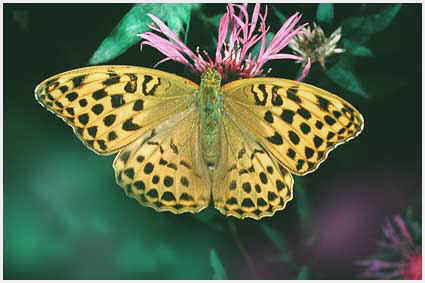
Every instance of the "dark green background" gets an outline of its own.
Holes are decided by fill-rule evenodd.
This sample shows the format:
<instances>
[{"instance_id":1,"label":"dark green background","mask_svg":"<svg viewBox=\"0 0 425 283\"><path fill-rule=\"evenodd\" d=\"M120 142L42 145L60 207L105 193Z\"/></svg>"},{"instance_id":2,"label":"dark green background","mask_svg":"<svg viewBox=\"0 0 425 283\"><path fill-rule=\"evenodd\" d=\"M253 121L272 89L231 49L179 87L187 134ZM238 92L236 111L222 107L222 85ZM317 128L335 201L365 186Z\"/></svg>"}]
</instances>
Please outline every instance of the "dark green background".
<instances>
[{"instance_id":1,"label":"dark green background","mask_svg":"<svg viewBox=\"0 0 425 283\"><path fill-rule=\"evenodd\" d=\"M83 146L63 122L45 110L35 101L33 91L37 84L51 75L84 65L102 41L131 7L130 5L4 5L4 87L3 91L4 111L4 279L210 279L214 273L210 263L210 250L215 249L231 279L295 279L298 267L307 266L314 278L333 279L352 279L360 272L353 262L374 252L385 218L394 214L403 214L410 205L419 216L421 208L421 140L420 130L421 24L420 5L405 4L388 29L375 35L368 44L376 57L358 59L356 71L372 99L367 100L344 90L328 80L316 68L307 80L342 96L358 108L365 116L365 130L358 138L332 152L327 161L314 173L297 180L294 199L284 211L260 221L232 219L240 241L255 265L255 275L251 272L225 217L215 215L212 207L204 211L201 218L187 214L178 216L143 207L125 196L115 183L112 165L113 157L97 156ZM137 45L110 63L151 67L163 56L148 47L141 54ZM264 223L275 229L288 246L288 252L280 255L292 255L293 266L271 259L279 256L279 251L259 227ZM311 222L303 222L297 211L297 185L301 183L311 203ZM287 15L300 10L304 15L302 22L312 22L317 5L291 5L277 5L279 10ZM337 5L335 9L336 23L356 14L360 5ZM293 62L274 62L272 75L294 79L295 73L290 67L287 74L277 73ZM189 36L194 47L202 36L195 14ZM224 5L203 5L202 11L211 14L224 13ZM158 68L184 75L182 67L175 63L166 63ZM281 24L271 13L269 23L275 32ZM384 6L370 5L366 11L377 13ZM27 15L27 26L22 19L22 13ZM204 223L208 215L214 219Z\"/></svg>"}]
</instances>

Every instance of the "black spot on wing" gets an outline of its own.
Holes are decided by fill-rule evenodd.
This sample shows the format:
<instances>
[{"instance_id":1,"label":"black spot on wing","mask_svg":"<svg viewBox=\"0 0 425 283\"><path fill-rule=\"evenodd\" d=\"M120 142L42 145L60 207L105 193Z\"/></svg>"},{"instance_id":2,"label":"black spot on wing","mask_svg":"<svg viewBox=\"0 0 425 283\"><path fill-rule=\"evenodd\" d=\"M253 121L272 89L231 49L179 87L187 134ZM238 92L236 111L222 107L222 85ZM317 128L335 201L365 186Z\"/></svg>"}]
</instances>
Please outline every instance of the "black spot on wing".
<instances>
[{"instance_id":1,"label":"black spot on wing","mask_svg":"<svg viewBox=\"0 0 425 283\"><path fill-rule=\"evenodd\" d=\"M86 99L84 98L83 98L79 100L79 103L81 107L85 107L88 103Z\"/></svg>"},{"instance_id":2,"label":"black spot on wing","mask_svg":"<svg viewBox=\"0 0 425 283\"><path fill-rule=\"evenodd\" d=\"M317 136L316 135L313 139L314 144L316 148L319 148L323 142L323 139Z\"/></svg>"},{"instance_id":3,"label":"black spot on wing","mask_svg":"<svg viewBox=\"0 0 425 283\"><path fill-rule=\"evenodd\" d=\"M166 187L169 187L173 185L174 181L174 179L173 178L169 176L165 176L163 183Z\"/></svg>"},{"instance_id":4,"label":"black spot on wing","mask_svg":"<svg viewBox=\"0 0 425 283\"><path fill-rule=\"evenodd\" d=\"M69 107L64 110L67 111L70 115L74 115L75 113L73 108Z\"/></svg>"},{"instance_id":5,"label":"black spot on wing","mask_svg":"<svg viewBox=\"0 0 425 283\"><path fill-rule=\"evenodd\" d=\"M288 133L289 138L294 145L297 145L300 141L300 139L298 135L294 132L290 130Z\"/></svg>"},{"instance_id":6,"label":"black spot on wing","mask_svg":"<svg viewBox=\"0 0 425 283\"><path fill-rule=\"evenodd\" d=\"M107 147L104 140L97 140L97 142L99 146L102 150L106 150L107 148Z\"/></svg>"},{"instance_id":7,"label":"black spot on wing","mask_svg":"<svg viewBox=\"0 0 425 283\"><path fill-rule=\"evenodd\" d=\"M111 95L111 105L113 108L117 108L123 105L124 103L125 105L125 102L123 98L123 95L119 94L115 94L117 95Z\"/></svg>"},{"instance_id":8,"label":"black spot on wing","mask_svg":"<svg viewBox=\"0 0 425 283\"><path fill-rule=\"evenodd\" d=\"M302 107L300 107L297 111L297 113L305 119L307 120L311 118L311 113L309 111Z\"/></svg>"},{"instance_id":9,"label":"black spot on wing","mask_svg":"<svg viewBox=\"0 0 425 283\"><path fill-rule=\"evenodd\" d=\"M123 161L124 164L127 163L128 160L130 156L130 151L126 151L121 154L120 155L120 160Z\"/></svg>"},{"instance_id":10,"label":"black spot on wing","mask_svg":"<svg viewBox=\"0 0 425 283\"><path fill-rule=\"evenodd\" d=\"M72 83L73 83L73 87L76 88L80 87L83 82L87 76L88 75L79 75L81 76L77 76L71 79Z\"/></svg>"},{"instance_id":11,"label":"black spot on wing","mask_svg":"<svg viewBox=\"0 0 425 283\"><path fill-rule=\"evenodd\" d=\"M140 99L136 100L133 106L133 110L135 111L139 111L143 110L143 103L144 101Z\"/></svg>"},{"instance_id":12,"label":"black spot on wing","mask_svg":"<svg viewBox=\"0 0 425 283\"><path fill-rule=\"evenodd\" d=\"M279 133L275 132L273 136L265 138L267 139L267 140L276 145L280 145L284 143L283 142L281 135Z\"/></svg>"},{"instance_id":13,"label":"black spot on wing","mask_svg":"<svg viewBox=\"0 0 425 283\"><path fill-rule=\"evenodd\" d=\"M63 94L68 91L68 87L69 86L63 85L59 87L59 89Z\"/></svg>"},{"instance_id":14,"label":"black spot on wing","mask_svg":"<svg viewBox=\"0 0 425 283\"><path fill-rule=\"evenodd\" d=\"M317 120L315 124L316 128L320 130L321 128L322 130L323 124L322 122Z\"/></svg>"},{"instance_id":15,"label":"black spot on wing","mask_svg":"<svg viewBox=\"0 0 425 283\"><path fill-rule=\"evenodd\" d=\"M192 196L185 192L186 193L182 193L180 197L180 200L188 201L192 201L194 200Z\"/></svg>"},{"instance_id":16,"label":"black spot on wing","mask_svg":"<svg viewBox=\"0 0 425 283\"><path fill-rule=\"evenodd\" d=\"M122 129L126 131L132 131L137 130L141 128L141 126L134 123L133 122L133 118L131 118L127 120L123 123Z\"/></svg>"},{"instance_id":17,"label":"black spot on wing","mask_svg":"<svg viewBox=\"0 0 425 283\"><path fill-rule=\"evenodd\" d=\"M272 101L271 99L272 105L277 106L281 106L283 103L281 96L278 94L278 90L282 87L277 86L273 86L272 89Z\"/></svg>"},{"instance_id":18,"label":"black spot on wing","mask_svg":"<svg viewBox=\"0 0 425 283\"><path fill-rule=\"evenodd\" d=\"M301 170L305 162L304 160L300 159L299 159L297 163L296 168L297 170Z\"/></svg>"},{"instance_id":19,"label":"black spot on wing","mask_svg":"<svg viewBox=\"0 0 425 283\"><path fill-rule=\"evenodd\" d=\"M314 154L314 150L309 147L306 146L305 149L305 154L307 159L311 158Z\"/></svg>"},{"instance_id":20,"label":"black spot on wing","mask_svg":"<svg viewBox=\"0 0 425 283\"><path fill-rule=\"evenodd\" d=\"M158 82L155 85L154 84L148 92L147 86L148 88L148 83L153 80L153 77L149 75L145 75L144 78L144 80L142 84L142 91L145 96L151 96L155 95L155 92L158 87L159 87L160 83L161 85L160 78L157 78Z\"/></svg>"},{"instance_id":21,"label":"black spot on wing","mask_svg":"<svg viewBox=\"0 0 425 283\"><path fill-rule=\"evenodd\" d=\"M268 110L268 111L265 112L264 119L269 123L273 123L273 117L272 112Z\"/></svg>"},{"instance_id":22,"label":"black spot on wing","mask_svg":"<svg viewBox=\"0 0 425 283\"><path fill-rule=\"evenodd\" d=\"M96 137L97 131L97 126L91 126L93 127L89 127L88 130L87 128L88 134L94 138Z\"/></svg>"},{"instance_id":23,"label":"black spot on wing","mask_svg":"<svg viewBox=\"0 0 425 283\"><path fill-rule=\"evenodd\" d=\"M336 118L339 118L342 114L338 111L334 110L333 113Z\"/></svg>"},{"instance_id":24,"label":"black spot on wing","mask_svg":"<svg viewBox=\"0 0 425 283\"><path fill-rule=\"evenodd\" d=\"M298 88L297 86L293 86L293 87L288 88L287 93L287 97L293 101L297 103L301 103L302 102L298 95L297 96Z\"/></svg>"},{"instance_id":25,"label":"black spot on wing","mask_svg":"<svg viewBox=\"0 0 425 283\"><path fill-rule=\"evenodd\" d=\"M164 192L161 198L162 200L169 201L176 201L176 199L174 195L172 193L168 191Z\"/></svg>"},{"instance_id":26,"label":"black spot on wing","mask_svg":"<svg viewBox=\"0 0 425 283\"><path fill-rule=\"evenodd\" d=\"M254 85L251 86L251 91L254 95L254 98L257 105L263 105L263 106L267 103L267 99L268 95L266 91L265 90L265 86L264 84L260 84L259 86L258 84L258 88L261 92L262 93L258 93L258 92L254 90Z\"/></svg>"},{"instance_id":27,"label":"black spot on wing","mask_svg":"<svg viewBox=\"0 0 425 283\"><path fill-rule=\"evenodd\" d=\"M120 81L120 77L116 74L111 74L111 77L102 82L103 85L108 86L118 83Z\"/></svg>"},{"instance_id":28,"label":"black spot on wing","mask_svg":"<svg viewBox=\"0 0 425 283\"><path fill-rule=\"evenodd\" d=\"M251 184L249 182L245 182L242 186L243 190L247 193L250 193L251 191Z\"/></svg>"},{"instance_id":29,"label":"black spot on wing","mask_svg":"<svg viewBox=\"0 0 425 283\"><path fill-rule=\"evenodd\" d=\"M329 111L328 107L329 109L330 102L326 99L318 95L316 95L317 100L319 105L319 108L324 111L329 112Z\"/></svg>"},{"instance_id":30,"label":"black spot on wing","mask_svg":"<svg viewBox=\"0 0 425 283\"><path fill-rule=\"evenodd\" d=\"M131 179L135 178L134 177L134 170L133 168L129 168L125 170L124 169L124 174L130 178Z\"/></svg>"},{"instance_id":31,"label":"black spot on wing","mask_svg":"<svg viewBox=\"0 0 425 283\"><path fill-rule=\"evenodd\" d=\"M287 152L287 156L291 158L292 159L294 159L296 155L296 153L293 149L289 148Z\"/></svg>"},{"instance_id":32,"label":"black spot on wing","mask_svg":"<svg viewBox=\"0 0 425 283\"><path fill-rule=\"evenodd\" d=\"M103 112L104 108L102 104L97 104L92 107L92 112L96 114L97 115L101 114Z\"/></svg>"},{"instance_id":33,"label":"black spot on wing","mask_svg":"<svg viewBox=\"0 0 425 283\"><path fill-rule=\"evenodd\" d=\"M66 96L67 99L71 102L75 100L78 96L79 95L75 92L71 92L72 93L68 93Z\"/></svg>"},{"instance_id":34,"label":"black spot on wing","mask_svg":"<svg viewBox=\"0 0 425 283\"><path fill-rule=\"evenodd\" d=\"M144 169L144 173L147 174L149 174L153 171L154 167L152 163L150 162L149 162L145 165Z\"/></svg>"},{"instance_id":35,"label":"black spot on wing","mask_svg":"<svg viewBox=\"0 0 425 283\"><path fill-rule=\"evenodd\" d=\"M232 180L229 185L229 190L235 190L237 185L235 180Z\"/></svg>"},{"instance_id":36,"label":"black spot on wing","mask_svg":"<svg viewBox=\"0 0 425 283\"><path fill-rule=\"evenodd\" d=\"M241 206L246 207L255 207L255 205L252 201L251 199L247 198L246 198L242 201Z\"/></svg>"},{"instance_id":37,"label":"black spot on wing","mask_svg":"<svg viewBox=\"0 0 425 283\"><path fill-rule=\"evenodd\" d=\"M89 119L89 115L87 113L83 113L85 114L82 114L78 116L78 120L79 120L81 124L86 125L88 123Z\"/></svg>"},{"instance_id":38,"label":"black spot on wing","mask_svg":"<svg viewBox=\"0 0 425 283\"><path fill-rule=\"evenodd\" d=\"M327 138L328 140L332 139L335 135L336 134L332 132L328 132Z\"/></svg>"},{"instance_id":39,"label":"black spot on wing","mask_svg":"<svg viewBox=\"0 0 425 283\"><path fill-rule=\"evenodd\" d=\"M292 124L293 120L293 116L296 114L292 111L287 109L284 109L281 114L280 116L282 120L288 123L288 124Z\"/></svg>"},{"instance_id":40,"label":"black spot on wing","mask_svg":"<svg viewBox=\"0 0 425 283\"><path fill-rule=\"evenodd\" d=\"M116 116L117 115L111 114L108 115L103 118L103 123L104 121L105 126L110 126L115 122Z\"/></svg>"},{"instance_id":41,"label":"black spot on wing","mask_svg":"<svg viewBox=\"0 0 425 283\"><path fill-rule=\"evenodd\" d=\"M104 89L100 89L98 90L94 92L93 92L92 96L95 100L99 100L100 99L107 96L107 94L105 90Z\"/></svg>"},{"instance_id":42,"label":"black spot on wing","mask_svg":"<svg viewBox=\"0 0 425 283\"><path fill-rule=\"evenodd\" d=\"M124 90L129 93L133 93L136 92L137 88L137 77L136 75L131 73L128 73L124 75L127 75L129 77L130 81L125 85Z\"/></svg>"},{"instance_id":43,"label":"black spot on wing","mask_svg":"<svg viewBox=\"0 0 425 283\"><path fill-rule=\"evenodd\" d=\"M300 129L303 133L304 134L308 134L311 130L310 126L307 124L303 122L302 124L301 122Z\"/></svg>"},{"instance_id":44,"label":"black spot on wing","mask_svg":"<svg viewBox=\"0 0 425 283\"><path fill-rule=\"evenodd\" d=\"M335 119L334 119L328 115L327 114L324 118L327 124L331 126L336 123Z\"/></svg>"},{"instance_id":45,"label":"black spot on wing","mask_svg":"<svg viewBox=\"0 0 425 283\"><path fill-rule=\"evenodd\" d=\"M184 176L182 176L180 180L181 184L186 187L190 186L189 185L189 180Z\"/></svg>"},{"instance_id":46,"label":"black spot on wing","mask_svg":"<svg viewBox=\"0 0 425 283\"><path fill-rule=\"evenodd\" d=\"M145 189L145 183L142 181L137 181L132 184L139 190L143 190L142 191Z\"/></svg>"}]
</instances>

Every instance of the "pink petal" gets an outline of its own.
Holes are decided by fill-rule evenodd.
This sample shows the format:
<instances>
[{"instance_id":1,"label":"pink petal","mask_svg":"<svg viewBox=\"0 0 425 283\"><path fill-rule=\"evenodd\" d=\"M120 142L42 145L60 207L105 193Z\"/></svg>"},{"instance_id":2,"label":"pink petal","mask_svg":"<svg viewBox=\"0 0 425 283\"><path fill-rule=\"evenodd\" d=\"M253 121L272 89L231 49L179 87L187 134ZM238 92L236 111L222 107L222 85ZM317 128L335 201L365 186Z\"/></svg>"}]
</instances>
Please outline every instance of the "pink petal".
<instances>
[{"instance_id":1,"label":"pink petal","mask_svg":"<svg viewBox=\"0 0 425 283\"><path fill-rule=\"evenodd\" d=\"M305 66L301 74L296 80L298 81L302 81L307 75L309 71L311 66L311 61L309 57L307 63Z\"/></svg>"}]
</instances>

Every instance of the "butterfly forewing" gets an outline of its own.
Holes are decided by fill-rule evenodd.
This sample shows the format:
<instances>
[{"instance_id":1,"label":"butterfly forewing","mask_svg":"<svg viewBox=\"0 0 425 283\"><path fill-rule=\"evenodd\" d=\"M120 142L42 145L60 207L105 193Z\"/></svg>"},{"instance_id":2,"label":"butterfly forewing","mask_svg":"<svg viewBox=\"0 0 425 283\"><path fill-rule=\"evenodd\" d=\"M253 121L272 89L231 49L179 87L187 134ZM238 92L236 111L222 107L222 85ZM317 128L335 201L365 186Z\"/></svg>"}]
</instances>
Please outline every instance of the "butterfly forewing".
<instances>
[{"instance_id":1,"label":"butterfly forewing","mask_svg":"<svg viewBox=\"0 0 425 283\"><path fill-rule=\"evenodd\" d=\"M211 195L207 170L200 161L199 142L199 112L193 107L187 111L175 115L152 131L121 151L114 161L114 166L117 182L130 197L134 198L142 204L153 208L159 211L170 211L177 214L185 212L198 212L208 206Z\"/></svg>"},{"instance_id":2,"label":"butterfly forewing","mask_svg":"<svg viewBox=\"0 0 425 283\"><path fill-rule=\"evenodd\" d=\"M247 128L268 151L279 160L281 164L297 175L303 175L313 171L326 159L329 152L339 145L358 135L363 130L363 117L354 107L344 100L326 91L304 83L276 78L256 78L236 81L223 86L224 100L224 111L233 114L236 123Z\"/></svg>"},{"instance_id":3,"label":"butterfly forewing","mask_svg":"<svg viewBox=\"0 0 425 283\"><path fill-rule=\"evenodd\" d=\"M187 109L193 101L194 93L199 87L190 81L171 74L151 69L129 66L95 66L75 70L59 74L46 80L37 86L35 91L37 100L45 107L60 117L72 127L76 135L91 149L100 154L110 154L124 147L145 134L170 117Z\"/></svg>"}]
</instances>

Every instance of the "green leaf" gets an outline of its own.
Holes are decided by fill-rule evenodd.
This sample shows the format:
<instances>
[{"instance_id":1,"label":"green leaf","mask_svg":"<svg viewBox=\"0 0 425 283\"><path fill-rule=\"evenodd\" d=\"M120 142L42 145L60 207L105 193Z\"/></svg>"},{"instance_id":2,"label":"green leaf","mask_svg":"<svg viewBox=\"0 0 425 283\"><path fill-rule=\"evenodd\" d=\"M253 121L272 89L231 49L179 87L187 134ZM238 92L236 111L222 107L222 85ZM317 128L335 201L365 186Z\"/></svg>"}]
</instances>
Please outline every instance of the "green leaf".
<instances>
[{"instance_id":1,"label":"green leaf","mask_svg":"<svg viewBox=\"0 0 425 283\"><path fill-rule=\"evenodd\" d=\"M351 62L347 60L341 59L326 72L327 76L338 85L352 92L360 95L366 98L369 97L364 90L362 85L359 81L354 74L353 69ZM349 57L348 55L343 58Z\"/></svg>"},{"instance_id":2,"label":"green leaf","mask_svg":"<svg viewBox=\"0 0 425 283\"><path fill-rule=\"evenodd\" d=\"M282 22L282 25L287 19L287 17L282 13L273 5L271 5L271 7L273 11L281 22Z\"/></svg>"},{"instance_id":3,"label":"green leaf","mask_svg":"<svg viewBox=\"0 0 425 283\"><path fill-rule=\"evenodd\" d=\"M343 42L344 48L346 51L347 52L355 56L370 57L374 56L373 55L372 51L367 47L357 43L350 40L344 39Z\"/></svg>"},{"instance_id":4,"label":"green leaf","mask_svg":"<svg viewBox=\"0 0 425 283\"><path fill-rule=\"evenodd\" d=\"M198 8L200 4L136 4L122 19L107 38L105 38L101 44L89 60L89 64L100 64L111 60L122 54L133 45L140 41L140 38L136 35L150 30L148 26L153 21L145 14L151 13L166 23L172 31L178 34L184 30L184 25L188 26L191 14L193 10Z\"/></svg>"},{"instance_id":5,"label":"green leaf","mask_svg":"<svg viewBox=\"0 0 425 283\"><path fill-rule=\"evenodd\" d=\"M304 226L308 227L311 222L311 211L310 204L307 192L306 191L305 186L301 180L301 178L295 177L295 186L297 190L297 196L295 199L297 203L297 211L303 225Z\"/></svg>"},{"instance_id":6,"label":"green leaf","mask_svg":"<svg viewBox=\"0 0 425 283\"><path fill-rule=\"evenodd\" d=\"M307 266L303 266L298 274L296 279L299 280L309 280L311 279L311 275L309 271Z\"/></svg>"},{"instance_id":7,"label":"green leaf","mask_svg":"<svg viewBox=\"0 0 425 283\"><path fill-rule=\"evenodd\" d=\"M380 13L368 16L355 17L351 17L346 20L342 22L342 30L344 34L343 36L351 39L360 43L367 41L372 34L385 30L390 24L398 13L401 7L401 4L394 4L396 5L391 5L381 11Z\"/></svg>"},{"instance_id":8,"label":"green leaf","mask_svg":"<svg viewBox=\"0 0 425 283\"><path fill-rule=\"evenodd\" d=\"M215 280L226 280L229 278L228 277L224 268L224 267L216 253L214 249L211 249L210 254L210 262L214 272L212 279Z\"/></svg>"},{"instance_id":9,"label":"green leaf","mask_svg":"<svg viewBox=\"0 0 425 283\"><path fill-rule=\"evenodd\" d=\"M281 253L287 253L288 251L288 249L286 241L282 235L281 235L274 229L268 225L264 223L261 223L261 226L260 226L266 235L273 243L278 249Z\"/></svg>"},{"instance_id":10,"label":"green leaf","mask_svg":"<svg viewBox=\"0 0 425 283\"><path fill-rule=\"evenodd\" d=\"M292 259L292 254L288 248L288 244L286 240L283 235L282 235L277 231L268 225L264 223L262 223L260 227L261 227L264 232L269 239L275 246L279 251L279 256L271 258L269 259L272 261L277 261L292 265L296 262Z\"/></svg>"},{"instance_id":11,"label":"green leaf","mask_svg":"<svg viewBox=\"0 0 425 283\"><path fill-rule=\"evenodd\" d=\"M369 57L373 57L373 55L372 51L368 48L364 46L357 46L351 50L351 54L355 56Z\"/></svg>"},{"instance_id":12,"label":"green leaf","mask_svg":"<svg viewBox=\"0 0 425 283\"><path fill-rule=\"evenodd\" d=\"M319 4L316 14L316 18L319 23L324 24L330 25L331 24L334 17L334 13L333 4L331 3L323 3Z\"/></svg>"},{"instance_id":13,"label":"green leaf","mask_svg":"<svg viewBox=\"0 0 425 283\"><path fill-rule=\"evenodd\" d=\"M251 54L255 56L259 56L258 55L260 51L261 45L261 40L259 40L251 49ZM275 35L273 32L268 32L266 35L266 40L265 49L271 41Z\"/></svg>"},{"instance_id":14,"label":"green leaf","mask_svg":"<svg viewBox=\"0 0 425 283\"><path fill-rule=\"evenodd\" d=\"M223 16L223 14L219 14L211 17L200 13L198 16L205 22L209 24L216 29L218 29L220 22L220 21Z\"/></svg>"}]
</instances>

